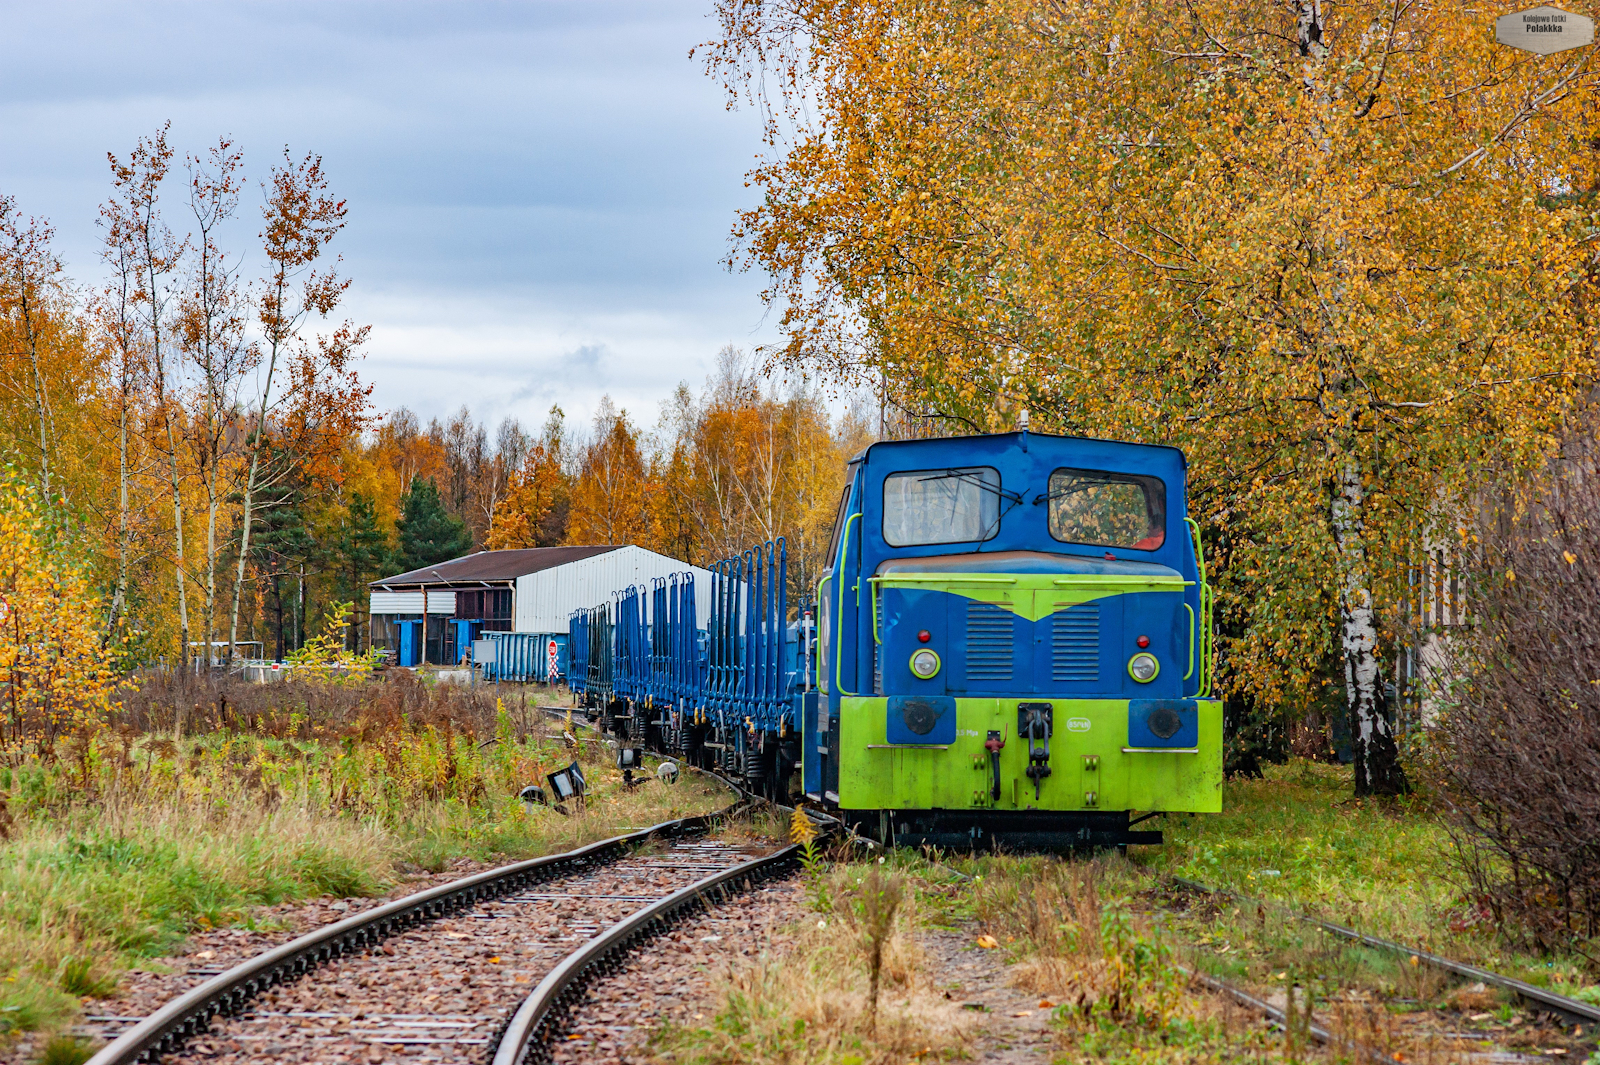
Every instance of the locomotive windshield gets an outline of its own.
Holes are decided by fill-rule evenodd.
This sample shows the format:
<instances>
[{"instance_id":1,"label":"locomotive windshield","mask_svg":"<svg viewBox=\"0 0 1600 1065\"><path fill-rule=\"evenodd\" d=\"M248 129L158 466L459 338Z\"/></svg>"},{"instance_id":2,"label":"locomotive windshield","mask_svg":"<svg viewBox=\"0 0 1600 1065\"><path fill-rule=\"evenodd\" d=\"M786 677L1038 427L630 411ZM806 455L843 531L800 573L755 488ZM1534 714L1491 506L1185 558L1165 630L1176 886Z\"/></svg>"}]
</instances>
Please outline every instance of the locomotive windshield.
<instances>
[{"instance_id":1,"label":"locomotive windshield","mask_svg":"<svg viewBox=\"0 0 1600 1065\"><path fill-rule=\"evenodd\" d=\"M883 540L892 547L903 547L988 540L996 535L999 526L1000 474L992 467L964 467L894 473L885 478L883 490Z\"/></svg>"},{"instance_id":2,"label":"locomotive windshield","mask_svg":"<svg viewBox=\"0 0 1600 1065\"><path fill-rule=\"evenodd\" d=\"M1162 546L1165 538L1166 485L1157 477L1065 468L1055 470L1050 477L1047 496L1050 534L1059 541L1088 545L1152 551Z\"/></svg>"}]
</instances>

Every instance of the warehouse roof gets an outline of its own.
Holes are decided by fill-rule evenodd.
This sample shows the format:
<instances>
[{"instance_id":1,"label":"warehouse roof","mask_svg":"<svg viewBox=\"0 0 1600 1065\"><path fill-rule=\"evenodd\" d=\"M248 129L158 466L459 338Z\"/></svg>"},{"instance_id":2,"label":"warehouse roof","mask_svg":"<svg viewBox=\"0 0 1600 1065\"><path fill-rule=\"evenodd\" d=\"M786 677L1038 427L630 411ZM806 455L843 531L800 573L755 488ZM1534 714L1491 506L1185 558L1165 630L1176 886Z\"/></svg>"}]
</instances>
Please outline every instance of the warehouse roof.
<instances>
[{"instance_id":1,"label":"warehouse roof","mask_svg":"<svg viewBox=\"0 0 1600 1065\"><path fill-rule=\"evenodd\" d=\"M487 582L508 582L520 577L618 550L614 545L570 546L509 550L481 551L432 566L425 567L370 582L369 587L385 589L430 587L479 586Z\"/></svg>"}]
</instances>

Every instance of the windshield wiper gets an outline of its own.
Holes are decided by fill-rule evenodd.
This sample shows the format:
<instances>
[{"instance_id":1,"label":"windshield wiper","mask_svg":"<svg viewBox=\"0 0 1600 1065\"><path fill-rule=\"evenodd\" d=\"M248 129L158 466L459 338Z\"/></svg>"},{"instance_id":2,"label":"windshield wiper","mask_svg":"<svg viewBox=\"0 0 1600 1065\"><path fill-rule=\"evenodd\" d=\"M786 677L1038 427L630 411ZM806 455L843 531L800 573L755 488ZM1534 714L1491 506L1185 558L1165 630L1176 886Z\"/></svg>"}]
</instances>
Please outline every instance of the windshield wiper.
<instances>
[{"instance_id":1,"label":"windshield wiper","mask_svg":"<svg viewBox=\"0 0 1600 1065\"><path fill-rule=\"evenodd\" d=\"M973 471L949 469L944 472L919 479L919 483L936 480L956 478L978 486L993 493L999 498L1006 501L1007 505L998 508L994 521L984 529L979 541L978 551L982 550L981 544L991 538L997 530L1005 515L1012 509L1026 501L1024 496L1018 493L1004 490L998 485L991 483Z\"/></svg>"},{"instance_id":2,"label":"windshield wiper","mask_svg":"<svg viewBox=\"0 0 1600 1065\"><path fill-rule=\"evenodd\" d=\"M993 493L1001 498L1009 500L1015 505L1024 502L1024 497L1018 493L1006 491L999 486L984 479L978 474L971 471L950 469L943 473L937 474L919 479L919 483L929 481L953 478L959 478Z\"/></svg>"},{"instance_id":3,"label":"windshield wiper","mask_svg":"<svg viewBox=\"0 0 1600 1065\"><path fill-rule=\"evenodd\" d=\"M1095 481L1082 481L1054 491L1038 495L1032 501L1034 505L1064 498L1110 484L1125 483L1107 479Z\"/></svg>"}]
</instances>

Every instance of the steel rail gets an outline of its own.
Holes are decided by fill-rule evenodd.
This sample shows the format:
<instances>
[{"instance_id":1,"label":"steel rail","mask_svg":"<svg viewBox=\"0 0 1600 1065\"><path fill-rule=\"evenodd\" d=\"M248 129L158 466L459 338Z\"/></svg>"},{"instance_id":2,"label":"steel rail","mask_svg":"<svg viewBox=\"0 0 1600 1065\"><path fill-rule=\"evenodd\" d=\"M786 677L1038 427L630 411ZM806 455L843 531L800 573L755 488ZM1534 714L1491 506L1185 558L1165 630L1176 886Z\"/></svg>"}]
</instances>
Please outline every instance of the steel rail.
<instances>
[{"instance_id":1,"label":"steel rail","mask_svg":"<svg viewBox=\"0 0 1600 1065\"><path fill-rule=\"evenodd\" d=\"M1290 911L1295 918L1331 934L1389 953L1415 957L1418 961L1468 979L1476 980L1511 991L1526 1001L1571 1023L1600 1024L1600 1007L1595 1006L1501 974L1400 943L1386 940L1339 925ZM1275 909L1287 909L1280 905L1173 875L1170 880L1183 888L1201 893L1233 898L1246 903L1271 906Z\"/></svg>"},{"instance_id":2,"label":"steel rail","mask_svg":"<svg viewBox=\"0 0 1600 1065\"><path fill-rule=\"evenodd\" d=\"M562 1032L587 991L588 982L596 976L617 971L625 954L644 941L670 929L674 923L698 909L710 909L739 890L787 872L798 862L802 846L794 843L764 857L719 871L644 908L613 925L562 960L526 998L509 1020L492 1059L492 1065L550 1065L550 1043Z\"/></svg>"},{"instance_id":3,"label":"steel rail","mask_svg":"<svg viewBox=\"0 0 1600 1065\"><path fill-rule=\"evenodd\" d=\"M207 1027L212 1016L236 1014L251 997L276 984L285 983L341 955L373 946L400 931L468 908L481 901L513 895L539 883L565 875L574 867L597 866L624 856L637 845L658 837L668 838L704 830L738 813L749 801L741 794L739 800L717 813L674 820L556 854L543 856L485 871L424 890L323 927L256 956L176 997L99 1050L86 1065L129 1065L141 1061L154 1061Z\"/></svg>"},{"instance_id":4,"label":"steel rail","mask_svg":"<svg viewBox=\"0 0 1600 1065\"><path fill-rule=\"evenodd\" d=\"M1202 972L1181 966L1176 966L1180 972L1213 992L1225 994L1241 1004L1266 1015L1272 1023L1288 1033L1289 1021L1286 1012L1226 981ZM1337 1036L1309 1020L1303 1028L1312 1039L1326 1046L1339 1046L1355 1051L1377 1065L1401 1065L1402 1060ZM1294 994L1294 988L1286 988L1286 996Z\"/></svg>"}]
</instances>

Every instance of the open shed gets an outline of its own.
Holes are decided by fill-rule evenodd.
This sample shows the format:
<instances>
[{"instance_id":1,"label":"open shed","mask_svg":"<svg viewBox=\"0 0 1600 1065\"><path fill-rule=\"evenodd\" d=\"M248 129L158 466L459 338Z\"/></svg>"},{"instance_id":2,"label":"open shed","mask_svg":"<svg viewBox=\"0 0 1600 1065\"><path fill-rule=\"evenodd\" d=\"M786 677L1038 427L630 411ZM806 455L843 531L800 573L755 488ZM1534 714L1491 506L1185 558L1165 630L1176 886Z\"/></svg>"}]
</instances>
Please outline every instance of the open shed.
<instances>
[{"instance_id":1,"label":"open shed","mask_svg":"<svg viewBox=\"0 0 1600 1065\"><path fill-rule=\"evenodd\" d=\"M579 545L479 552L370 582L373 645L393 651L398 665L457 664L470 652L472 642L487 631L565 635L571 611L607 601L613 593L634 584L648 588L652 580L691 571L709 579L709 572L635 545ZM709 603L698 604L700 626L708 621Z\"/></svg>"}]
</instances>

